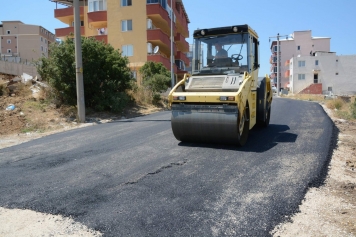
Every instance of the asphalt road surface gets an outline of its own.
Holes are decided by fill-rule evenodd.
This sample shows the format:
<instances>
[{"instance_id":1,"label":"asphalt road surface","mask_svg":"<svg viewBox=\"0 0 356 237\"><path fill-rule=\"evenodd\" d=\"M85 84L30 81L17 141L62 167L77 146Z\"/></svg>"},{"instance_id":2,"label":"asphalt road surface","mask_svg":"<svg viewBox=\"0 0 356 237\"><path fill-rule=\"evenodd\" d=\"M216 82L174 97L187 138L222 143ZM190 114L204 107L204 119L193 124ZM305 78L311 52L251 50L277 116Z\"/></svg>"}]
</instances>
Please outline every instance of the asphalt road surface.
<instances>
[{"instance_id":1,"label":"asphalt road surface","mask_svg":"<svg viewBox=\"0 0 356 237\"><path fill-rule=\"evenodd\" d=\"M170 122L170 111L162 112L142 117L83 128L52 135L16 146L0 150L0 207L30 209L39 212L69 216L93 229L101 231L106 236L267 236L274 227L297 211L308 187L319 185L323 180L333 144L333 124L318 103L275 98L272 108L271 123L269 127L264 129L252 129L246 146L242 148L232 146L186 143L178 142L172 134Z\"/></svg>"}]
</instances>

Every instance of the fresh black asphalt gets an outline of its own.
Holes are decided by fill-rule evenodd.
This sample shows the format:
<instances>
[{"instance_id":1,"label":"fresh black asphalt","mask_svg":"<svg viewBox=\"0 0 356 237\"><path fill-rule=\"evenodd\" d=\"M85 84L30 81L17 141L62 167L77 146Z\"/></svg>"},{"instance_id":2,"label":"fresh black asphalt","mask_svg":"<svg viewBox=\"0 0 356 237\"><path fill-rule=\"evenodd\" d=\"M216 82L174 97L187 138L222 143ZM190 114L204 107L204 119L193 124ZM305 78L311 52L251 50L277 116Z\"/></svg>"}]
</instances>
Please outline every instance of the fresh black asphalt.
<instances>
[{"instance_id":1,"label":"fresh black asphalt","mask_svg":"<svg viewBox=\"0 0 356 237\"><path fill-rule=\"evenodd\" d=\"M333 132L335 132L332 122L318 103L275 98L272 106L271 125L266 129L256 128L251 131L246 146L242 148L232 146L186 143L178 142L172 134L170 122L170 111L161 112L146 116L73 130L45 137L12 147L0 150L0 207L28 209L40 212L69 216L93 229L101 231L106 236L269 236L272 229L297 211L309 186L322 184L334 144Z\"/></svg>"}]
</instances>

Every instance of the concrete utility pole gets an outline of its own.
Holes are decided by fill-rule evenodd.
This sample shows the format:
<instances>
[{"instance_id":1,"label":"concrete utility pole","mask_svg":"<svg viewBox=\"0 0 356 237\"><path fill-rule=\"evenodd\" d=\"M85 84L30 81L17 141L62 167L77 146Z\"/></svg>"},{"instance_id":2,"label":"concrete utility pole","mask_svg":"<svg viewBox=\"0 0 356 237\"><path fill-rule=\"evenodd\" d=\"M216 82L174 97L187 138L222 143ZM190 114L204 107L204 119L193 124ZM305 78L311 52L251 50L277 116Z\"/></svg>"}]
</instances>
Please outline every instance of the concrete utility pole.
<instances>
[{"instance_id":1,"label":"concrete utility pole","mask_svg":"<svg viewBox=\"0 0 356 237\"><path fill-rule=\"evenodd\" d=\"M279 96L280 92L280 40L279 40L281 36L280 36L278 32L277 36L275 36L269 37L269 39L273 38L277 38L277 96ZM288 39L288 35L284 35L281 37L286 37L286 39Z\"/></svg>"},{"instance_id":2,"label":"concrete utility pole","mask_svg":"<svg viewBox=\"0 0 356 237\"><path fill-rule=\"evenodd\" d=\"M77 98L78 118L78 122L83 123L85 122L85 109L84 88L83 77L82 56L81 35L80 13L80 9L79 0L75 0L73 1L74 13L74 24L75 36L74 34L75 40L75 50L76 72L76 84Z\"/></svg>"},{"instance_id":3,"label":"concrete utility pole","mask_svg":"<svg viewBox=\"0 0 356 237\"><path fill-rule=\"evenodd\" d=\"M172 0L171 1L171 88L173 88L175 84L174 75L173 65L174 61L173 44L173 22L174 18L173 13L173 9Z\"/></svg>"}]
</instances>

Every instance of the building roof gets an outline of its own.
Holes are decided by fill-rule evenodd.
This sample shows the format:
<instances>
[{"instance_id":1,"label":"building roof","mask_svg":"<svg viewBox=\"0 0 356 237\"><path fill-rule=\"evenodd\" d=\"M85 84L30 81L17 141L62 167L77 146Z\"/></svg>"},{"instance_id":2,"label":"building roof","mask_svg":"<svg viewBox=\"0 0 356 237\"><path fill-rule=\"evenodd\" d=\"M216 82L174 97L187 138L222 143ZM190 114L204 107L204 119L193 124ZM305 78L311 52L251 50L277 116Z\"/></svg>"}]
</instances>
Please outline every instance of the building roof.
<instances>
[{"instance_id":1,"label":"building roof","mask_svg":"<svg viewBox=\"0 0 356 237\"><path fill-rule=\"evenodd\" d=\"M24 24L24 23L18 20L11 20L9 21L0 21L3 23L17 23Z\"/></svg>"}]
</instances>

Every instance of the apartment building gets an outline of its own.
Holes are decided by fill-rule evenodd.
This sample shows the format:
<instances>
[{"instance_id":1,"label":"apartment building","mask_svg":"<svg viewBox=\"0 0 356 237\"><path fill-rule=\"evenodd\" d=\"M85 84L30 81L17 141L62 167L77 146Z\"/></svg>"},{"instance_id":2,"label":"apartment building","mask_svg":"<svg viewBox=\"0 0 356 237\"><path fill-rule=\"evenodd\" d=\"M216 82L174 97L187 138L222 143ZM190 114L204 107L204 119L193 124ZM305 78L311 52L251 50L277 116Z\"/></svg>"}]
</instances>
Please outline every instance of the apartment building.
<instances>
[{"instance_id":1,"label":"apartment building","mask_svg":"<svg viewBox=\"0 0 356 237\"><path fill-rule=\"evenodd\" d=\"M289 60L290 82L290 89L292 93L296 93L325 94L331 92L337 95L356 95L356 55L338 55L334 52L324 52L318 51L308 56L293 57Z\"/></svg>"},{"instance_id":2,"label":"apartment building","mask_svg":"<svg viewBox=\"0 0 356 237\"><path fill-rule=\"evenodd\" d=\"M279 63L279 68L280 88L286 89L290 87L290 81L289 60L293 57L299 57L312 55L315 51L321 51L330 52L330 37L312 37L312 30L307 30L305 31L294 31L292 34L285 38L280 38L279 43L279 62L277 62L277 54L278 50L277 45L277 41L272 41L270 48L272 53L270 58L271 68L271 73L270 75L273 79L275 86L277 83L277 63Z\"/></svg>"},{"instance_id":3,"label":"apartment building","mask_svg":"<svg viewBox=\"0 0 356 237\"><path fill-rule=\"evenodd\" d=\"M2 24L0 24L0 38L1 59L13 62L23 62L21 63L31 62L38 59L43 56L48 56L49 46L51 43L55 41L55 35L46 29L41 26L25 24L20 21L2 21Z\"/></svg>"},{"instance_id":4,"label":"apartment building","mask_svg":"<svg viewBox=\"0 0 356 237\"><path fill-rule=\"evenodd\" d=\"M185 71L185 66L189 66L189 60L185 53L189 51L189 45L186 40L189 36L189 32L188 27L189 19L182 0L172 0L172 7L170 0L89 0L80 2L81 35L87 37L92 37L110 44L116 49L120 49L123 55L128 57L130 62L129 66L134 73L148 61L160 62L169 70L171 70L170 56L171 54L171 42L170 38L171 32L171 8L173 8L173 53L175 61L174 66L174 71L178 79L183 77ZM73 8L70 1L49 0L56 3L56 8L54 11L55 18L68 25L68 27L57 29L55 33L57 38L63 39L74 35L74 21ZM58 3L66 4L66 8L58 8Z\"/></svg>"}]
</instances>

